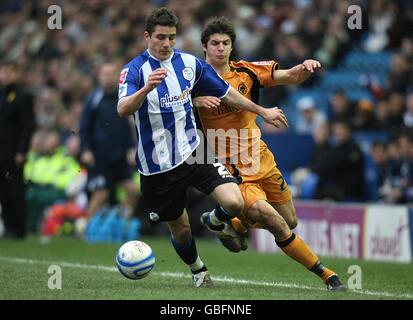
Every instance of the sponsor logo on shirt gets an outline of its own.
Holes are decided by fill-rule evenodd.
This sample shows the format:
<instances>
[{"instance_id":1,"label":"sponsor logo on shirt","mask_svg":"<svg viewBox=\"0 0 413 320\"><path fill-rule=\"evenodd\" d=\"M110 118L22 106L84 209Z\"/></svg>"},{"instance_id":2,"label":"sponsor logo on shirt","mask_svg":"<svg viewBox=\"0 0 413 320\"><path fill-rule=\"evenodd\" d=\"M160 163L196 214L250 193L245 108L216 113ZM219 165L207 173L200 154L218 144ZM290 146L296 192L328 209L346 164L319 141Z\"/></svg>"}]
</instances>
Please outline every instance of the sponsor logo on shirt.
<instances>
[{"instance_id":1,"label":"sponsor logo on shirt","mask_svg":"<svg viewBox=\"0 0 413 320\"><path fill-rule=\"evenodd\" d=\"M271 61L257 61L255 62L251 62L252 64L259 65L272 65L273 62Z\"/></svg>"},{"instance_id":2,"label":"sponsor logo on shirt","mask_svg":"<svg viewBox=\"0 0 413 320\"><path fill-rule=\"evenodd\" d=\"M161 98L160 99L160 104L161 108L171 108L173 107L182 105L188 102L189 102L190 96L190 91L189 87L186 87L184 91L179 95L171 95L167 94Z\"/></svg>"}]
</instances>

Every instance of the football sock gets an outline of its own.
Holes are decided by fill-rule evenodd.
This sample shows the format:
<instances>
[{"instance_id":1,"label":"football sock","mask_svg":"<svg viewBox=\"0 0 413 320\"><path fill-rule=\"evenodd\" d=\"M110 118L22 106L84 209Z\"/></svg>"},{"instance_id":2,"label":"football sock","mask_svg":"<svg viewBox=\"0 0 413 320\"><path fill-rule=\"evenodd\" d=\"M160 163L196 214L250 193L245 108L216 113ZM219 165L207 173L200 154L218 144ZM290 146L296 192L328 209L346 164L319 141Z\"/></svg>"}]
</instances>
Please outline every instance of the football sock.
<instances>
[{"instance_id":1,"label":"football sock","mask_svg":"<svg viewBox=\"0 0 413 320\"><path fill-rule=\"evenodd\" d=\"M241 234L246 233L248 229L244 226L240 220L241 219L235 218L234 217L231 221L232 226L234 229L236 231Z\"/></svg>"},{"instance_id":2,"label":"football sock","mask_svg":"<svg viewBox=\"0 0 413 320\"><path fill-rule=\"evenodd\" d=\"M182 244L177 242L171 237L171 240L172 244L180 258L188 265L192 268L192 265L195 265L194 268L198 268L202 262L199 258L196 247L195 240L192 235L186 244Z\"/></svg>"},{"instance_id":3,"label":"football sock","mask_svg":"<svg viewBox=\"0 0 413 320\"><path fill-rule=\"evenodd\" d=\"M306 268L311 270L312 267L314 267L318 260L318 258L313 252L309 246L298 236L291 232L291 235L286 239L282 241L275 242L282 250L284 252L290 257L305 266Z\"/></svg>"},{"instance_id":4,"label":"football sock","mask_svg":"<svg viewBox=\"0 0 413 320\"><path fill-rule=\"evenodd\" d=\"M222 231L225 227L225 226L224 222L229 220L233 218L233 216L229 214L229 212L225 210L225 209L218 205L216 207L208 216L207 224L210 229L216 231Z\"/></svg>"},{"instance_id":5,"label":"football sock","mask_svg":"<svg viewBox=\"0 0 413 320\"><path fill-rule=\"evenodd\" d=\"M213 210L209 216L210 216L210 220L213 225L219 225L223 223L221 222L225 222L235 217L232 215L227 211L219 205L217 205L215 209L216 210Z\"/></svg>"},{"instance_id":6,"label":"football sock","mask_svg":"<svg viewBox=\"0 0 413 320\"><path fill-rule=\"evenodd\" d=\"M311 271L317 275L322 278L323 282L326 283L328 278L332 275L333 275L336 273L331 270L327 268L318 260L314 265L314 266L310 268L310 272Z\"/></svg>"},{"instance_id":7,"label":"football sock","mask_svg":"<svg viewBox=\"0 0 413 320\"><path fill-rule=\"evenodd\" d=\"M213 210L208 216L207 223L208 227L212 230L217 231L221 231L225 228L225 224L217 219L214 213L215 213L215 210Z\"/></svg>"},{"instance_id":8,"label":"football sock","mask_svg":"<svg viewBox=\"0 0 413 320\"><path fill-rule=\"evenodd\" d=\"M199 257L200 256L198 256L195 262L196 263L191 264L190 267L193 274L195 274L203 271L207 271L207 269L205 265Z\"/></svg>"}]
</instances>

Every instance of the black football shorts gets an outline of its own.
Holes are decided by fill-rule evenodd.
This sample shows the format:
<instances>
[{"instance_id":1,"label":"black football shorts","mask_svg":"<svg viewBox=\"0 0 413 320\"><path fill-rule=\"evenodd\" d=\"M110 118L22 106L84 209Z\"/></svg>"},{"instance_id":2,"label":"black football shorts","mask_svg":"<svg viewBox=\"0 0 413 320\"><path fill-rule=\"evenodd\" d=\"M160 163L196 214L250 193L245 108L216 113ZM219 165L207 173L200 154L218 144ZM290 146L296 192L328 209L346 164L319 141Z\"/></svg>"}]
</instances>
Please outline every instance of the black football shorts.
<instances>
[{"instance_id":1,"label":"black football shorts","mask_svg":"<svg viewBox=\"0 0 413 320\"><path fill-rule=\"evenodd\" d=\"M202 192L209 195L217 186L227 183L234 183L238 184L238 180L232 176L222 163L204 164L197 164L199 163L189 164L185 162L175 168L166 172L147 176L140 174L142 196L141 201L143 201L142 208L143 213L149 216L150 221L154 224L164 221L171 221L175 220L181 216L186 205L187 200L186 193L189 186L192 186Z\"/></svg>"}]
</instances>

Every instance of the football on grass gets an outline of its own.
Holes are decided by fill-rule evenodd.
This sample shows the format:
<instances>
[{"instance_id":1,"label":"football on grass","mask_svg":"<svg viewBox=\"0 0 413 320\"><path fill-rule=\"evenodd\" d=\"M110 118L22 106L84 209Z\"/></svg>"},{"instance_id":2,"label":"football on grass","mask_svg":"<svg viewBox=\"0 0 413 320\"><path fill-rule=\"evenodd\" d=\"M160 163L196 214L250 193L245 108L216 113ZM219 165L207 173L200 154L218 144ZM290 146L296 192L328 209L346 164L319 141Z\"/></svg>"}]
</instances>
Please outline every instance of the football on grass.
<instances>
[{"instance_id":1,"label":"football on grass","mask_svg":"<svg viewBox=\"0 0 413 320\"><path fill-rule=\"evenodd\" d=\"M149 245L142 241L135 240L123 244L118 251L116 258L116 264L118 269L122 275L129 279L135 280L144 278L150 273L154 266L155 262L155 257L152 249Z\"/></svg>"}]
</instances>

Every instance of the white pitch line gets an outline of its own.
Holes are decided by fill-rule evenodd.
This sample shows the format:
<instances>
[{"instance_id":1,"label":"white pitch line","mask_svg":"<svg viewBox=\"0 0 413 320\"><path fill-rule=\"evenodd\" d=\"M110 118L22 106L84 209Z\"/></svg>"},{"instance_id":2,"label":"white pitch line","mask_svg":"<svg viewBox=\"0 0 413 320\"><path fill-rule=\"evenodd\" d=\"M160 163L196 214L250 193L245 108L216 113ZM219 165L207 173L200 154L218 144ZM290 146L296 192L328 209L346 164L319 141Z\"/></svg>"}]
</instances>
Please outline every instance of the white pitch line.
<instances>
[{"instance_id":1,"label":"white pitch line","mask_svg":"<svg viewBox=\"0 0 413 320\"><path fill-rule=\"evenodd\" d=\"M16 263L33 264L46 264L50 265L55 264L63 267L105 271L118 272L117 268L113 267L98 265L94 265L75 263L63 261L52 261L38 260L23 258L0 256L0 260ZM213 280L217 282L232 283L244 285L248 285L272 287L278 287L292 289L298 289L322 291L326 291L325 288L314 287L292 283L256 281L232 278L228 277L216 276L214 274ZM395 294L387 292L381 292L366 290L349 290L349 292L364 295L404 299L413 299L413 294ZM191 278L191 275L182 273L170 272L153 272L152 274L164 277L179 278Z\"/></svg>"}]
</instances>

